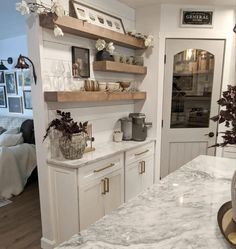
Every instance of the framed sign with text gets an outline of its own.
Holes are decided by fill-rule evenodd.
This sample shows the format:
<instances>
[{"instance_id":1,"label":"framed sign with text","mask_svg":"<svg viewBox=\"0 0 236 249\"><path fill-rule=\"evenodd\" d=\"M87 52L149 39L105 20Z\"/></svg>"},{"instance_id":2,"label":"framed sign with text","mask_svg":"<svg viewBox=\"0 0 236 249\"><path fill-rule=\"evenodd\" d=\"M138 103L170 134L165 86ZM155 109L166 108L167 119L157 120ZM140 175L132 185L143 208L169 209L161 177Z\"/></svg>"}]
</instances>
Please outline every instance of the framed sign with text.
<instances>
[{"instance_id":1,"label":"framed sign with text","mask_svg":"<svg viewBox=\"0 0 236 249\"><path fill-rule=\"evenodd\" d=\"M214 11L212 10L208 10L188 9L181 9L181 13L180 26L183 27L190 27L213 28L213 17Z\"/></svg>"}]
</instances>

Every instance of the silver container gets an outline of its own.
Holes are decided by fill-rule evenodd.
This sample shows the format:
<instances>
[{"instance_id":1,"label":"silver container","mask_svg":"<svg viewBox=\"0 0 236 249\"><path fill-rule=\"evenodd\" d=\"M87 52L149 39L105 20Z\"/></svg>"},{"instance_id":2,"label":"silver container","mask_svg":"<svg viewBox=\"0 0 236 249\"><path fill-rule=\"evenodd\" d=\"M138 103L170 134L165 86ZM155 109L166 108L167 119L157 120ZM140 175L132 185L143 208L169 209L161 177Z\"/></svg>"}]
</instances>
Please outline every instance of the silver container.
<instances>
[{"instance_id":1,"label":"silver container","mask_svg":"<svg viewBox=\"0 0 236 249\"><path fill-rule=\"evenodd\" d=\"M120 119L121 123L121 130L123 133L123 140L128 141L128 140L132 140L132 118L126 117Z\"/></svg>"}]
</instances>

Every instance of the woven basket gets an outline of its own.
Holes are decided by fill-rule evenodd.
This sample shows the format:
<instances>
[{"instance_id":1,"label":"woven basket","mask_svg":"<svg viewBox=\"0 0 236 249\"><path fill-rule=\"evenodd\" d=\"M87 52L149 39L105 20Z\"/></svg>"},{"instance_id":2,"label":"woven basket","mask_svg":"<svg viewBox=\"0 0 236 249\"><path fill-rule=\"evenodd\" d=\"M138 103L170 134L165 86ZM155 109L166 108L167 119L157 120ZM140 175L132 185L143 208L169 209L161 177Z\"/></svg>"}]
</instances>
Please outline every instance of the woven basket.
<instances>
[{"instance_id":1,"label":"woven basket","mask_svg":"<svg viewBox=\"0 0 236 249\"><path fill-rule=\"evenodd\" d=\"M87 134L82 132L83 133L79 133L73 134L71 140L64 136L59 138L59 147L64 158L67 159L71 160L78 159L82 158L83 155L86 147L87 138Z\"/></svg>"}]
</instances>

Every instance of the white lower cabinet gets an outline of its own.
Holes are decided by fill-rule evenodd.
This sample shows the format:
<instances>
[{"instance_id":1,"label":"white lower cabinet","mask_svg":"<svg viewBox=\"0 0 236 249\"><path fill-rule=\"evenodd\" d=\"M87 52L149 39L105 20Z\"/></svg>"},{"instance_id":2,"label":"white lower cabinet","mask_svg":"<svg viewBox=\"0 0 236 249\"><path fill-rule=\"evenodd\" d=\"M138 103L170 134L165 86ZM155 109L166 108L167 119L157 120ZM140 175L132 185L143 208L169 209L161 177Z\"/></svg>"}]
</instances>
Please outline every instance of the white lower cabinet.
<instances>
[{"instance_id":1,"label":"white lower cabinet","mask_svg":"<svg viewBox=\"0 0 236 249\"><path fill-rule=\"evenodd\" d=\"M124 153L117 154L108 158L77 168L73 165L73 168L53 165L49 165L50 177L50 188L51 210L54 226L54 236L56 244L61 243L80 231L87 228L91 224L95 222L118 207L124 202L135 196L149 186L153 184L154 168L154 142L150 143L128 151Z\"/></svg>"},{"instance_id":2,"label":"white lower cabinet","mask_svg":"<svg viewBox=\"0 0 236 249\"><path fill-rule=\"evenodd\" d=\"M119 156L110 158L83 168L80 170L79 168L79 206L80 226L80 230L87 228L91 224L118 207L124 202L124 162L123 155Z\"/></svg>"},{"instance_id":3,"label":"white lower cabinet","mask_svg":"<svg viewBox=\"0 0 236 249\"><path fill-rule=\"evenodd\" d=\"M127 201L135 196L153 184L154 180L154 143L149 144L135 150L130 151L126 153L126 158L125 162L129 161L133 162L129 164L125 164L125 201Z\"/></svg>"}]
</instances>

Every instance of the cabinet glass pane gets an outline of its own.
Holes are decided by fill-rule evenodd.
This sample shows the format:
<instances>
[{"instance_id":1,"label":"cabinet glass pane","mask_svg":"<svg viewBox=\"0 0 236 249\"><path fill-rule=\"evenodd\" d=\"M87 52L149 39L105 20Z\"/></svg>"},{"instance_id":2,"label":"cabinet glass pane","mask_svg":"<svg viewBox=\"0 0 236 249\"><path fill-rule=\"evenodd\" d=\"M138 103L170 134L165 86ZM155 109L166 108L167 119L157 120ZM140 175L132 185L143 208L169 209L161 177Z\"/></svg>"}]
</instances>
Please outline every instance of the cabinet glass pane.
<instances>
[{"instance_id":1,"label":"cabinet glass pane","mask_svg":"<svg viewBox=\"0 0 236 249\"><path fill-rule=\"evenodd\" d=\"M212 91L213 84L214 62L214 55L206 51L197 49L188 49L179 53L174 56L173 74L172 91L171 122L171 128L190 128L209 127L209 123Z\"/></svg>"}]
</instances>

